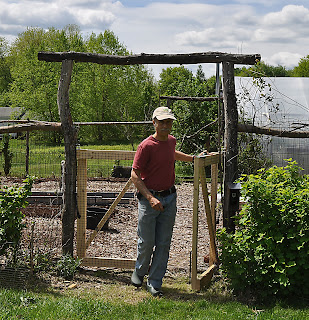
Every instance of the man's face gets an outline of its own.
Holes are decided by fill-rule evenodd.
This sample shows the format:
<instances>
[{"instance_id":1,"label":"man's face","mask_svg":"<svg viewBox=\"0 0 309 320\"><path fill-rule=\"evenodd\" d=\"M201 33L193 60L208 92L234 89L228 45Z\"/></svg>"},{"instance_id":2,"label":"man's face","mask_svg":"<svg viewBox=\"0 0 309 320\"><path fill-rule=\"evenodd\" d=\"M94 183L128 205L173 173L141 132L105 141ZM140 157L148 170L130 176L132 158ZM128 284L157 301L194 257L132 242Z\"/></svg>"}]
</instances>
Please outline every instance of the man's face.
<instances>
[{"instance_id":1,"label":"man's face","mask_svg":"<svg viewBox=\"0 0 309 320\"><path fill-rule=\"evenodd\" d=\"M157 133L163 135L167 135L171 132L173 121L172 119L168 119L162 120L155 119L154 122L154 126Z\"/></svg>"}]
</instances>

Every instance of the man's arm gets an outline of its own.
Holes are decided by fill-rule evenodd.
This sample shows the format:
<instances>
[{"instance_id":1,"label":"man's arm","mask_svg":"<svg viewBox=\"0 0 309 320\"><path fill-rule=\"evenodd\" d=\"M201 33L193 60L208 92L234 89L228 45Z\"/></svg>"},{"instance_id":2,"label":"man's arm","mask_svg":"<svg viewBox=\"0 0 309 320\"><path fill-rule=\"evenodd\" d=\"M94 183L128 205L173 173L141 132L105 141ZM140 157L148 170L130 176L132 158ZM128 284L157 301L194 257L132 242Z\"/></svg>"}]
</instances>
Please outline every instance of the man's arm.
<instances>
[{"instance_id":1,"label":"man's arm","mask_svg":"<svg viewBox=\"0 0 309 320\"><path fill-rule=\"evenodd\" d=\"M194 158L194 156L186 154L180 151L175 150L175 160L183 161L188 162L193 162Z\"/></svg>"},{"instance_id":2,"label":"man's arm","mask_svg":"<svg viewBox=\"0 0 309 320\"><path fill-rule=\"evenodd\" d=\"M186 154L180 151L175 150L175 160L183 161L188 162L193 162L194 160L194 156ZM198 155L201 156L209 153L208 152L208 151L206 150L202 152Z\"/></svg>"},{"instance_id":3,"label":"man's arm","mask_svg":"<svg viewBox=\"0 0 309 320\"><path fill-rule=\"evenodd\" d=\"M163 211L164 209L162 204L148 189L141 178L141 175L139 170L132 168L131 174L131 178L135 186L138 190L149 202L152 208L158 211Z\"/></svg>"}]
</instances>

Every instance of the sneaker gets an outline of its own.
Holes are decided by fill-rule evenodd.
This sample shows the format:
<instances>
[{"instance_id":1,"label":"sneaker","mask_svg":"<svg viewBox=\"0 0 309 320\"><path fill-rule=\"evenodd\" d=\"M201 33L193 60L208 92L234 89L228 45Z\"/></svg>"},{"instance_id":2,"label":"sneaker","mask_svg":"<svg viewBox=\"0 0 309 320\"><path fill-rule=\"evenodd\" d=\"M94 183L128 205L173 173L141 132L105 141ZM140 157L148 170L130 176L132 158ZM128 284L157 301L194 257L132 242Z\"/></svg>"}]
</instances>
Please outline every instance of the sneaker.
<instances>
[{"instance_id":1,"label":"sneaker","mask_svg":"<svg viewBox=\"0 0 309 320\"><path fill-rule=\"evenodd\" d=\"M136 287L141 287L143 282L143 278L144 278L143 276L139 276L136 271L137 270L134 270L131 277L131 283Z\"/></svg>"},{"instance_id":2,"label":"sneaker","mask_svg":"<svg viewBox=\"0 0 309 320\"><path fill-rule=\"evenodd\" d=\"M158 288L154 288L152 285L147 282L147 291L154 297L161 297L163 296L163 292L159 289Z\"/></svg>"}]
</instances>

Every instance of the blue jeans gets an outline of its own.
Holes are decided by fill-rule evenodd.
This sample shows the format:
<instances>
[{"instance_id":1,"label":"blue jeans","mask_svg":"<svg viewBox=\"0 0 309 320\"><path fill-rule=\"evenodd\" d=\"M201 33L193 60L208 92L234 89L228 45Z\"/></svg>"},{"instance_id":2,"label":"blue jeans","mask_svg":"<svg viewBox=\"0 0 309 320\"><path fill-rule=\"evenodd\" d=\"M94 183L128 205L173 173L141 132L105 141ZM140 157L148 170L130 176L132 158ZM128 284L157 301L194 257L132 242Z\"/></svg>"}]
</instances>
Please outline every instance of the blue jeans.
<instances>
[{"instance_id":1,"label":"blue jeans","mask_svg":"<svg viewBox=\"0 0 309 320\"><path fill-rule=\"evenodd\" d=\"M143 197L139 200L138 207L138 233L137 252L136 271L139 276L143 276L146 275L149 268L148 283L157 289L161 288L163 278L166 272L174 223L177 210L176 203L177 197L176 192L165 197L158 197L164 207L164 211L162 212L152 209L147 199Z\"/></svg>"}]
</instances>

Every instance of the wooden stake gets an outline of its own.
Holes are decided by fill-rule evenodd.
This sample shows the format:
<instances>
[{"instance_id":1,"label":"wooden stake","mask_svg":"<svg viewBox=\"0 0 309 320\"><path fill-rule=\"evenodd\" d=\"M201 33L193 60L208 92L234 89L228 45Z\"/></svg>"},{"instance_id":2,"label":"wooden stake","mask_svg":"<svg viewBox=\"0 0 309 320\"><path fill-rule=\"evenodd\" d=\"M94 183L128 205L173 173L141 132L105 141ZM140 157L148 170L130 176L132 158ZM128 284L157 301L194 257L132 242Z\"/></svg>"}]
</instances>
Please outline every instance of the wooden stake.
<instances>
[{"instance_id":1,"label":"wooden stake","mask_svg":"<svg viewBox=\"0 0 309 320\"><path fill-rule=\"evenodd\" d=\"M198 213L199 191L199 187L200 165L200 158L196 157L194 159L194 183L193 206L193 215L192 220L193 218L192 224L193 222L192 244L192 266L191 285L193 290L198 290L200 289L200 285L197 276L197 251L198 229Z\"/></svg>"}]
</instances>

